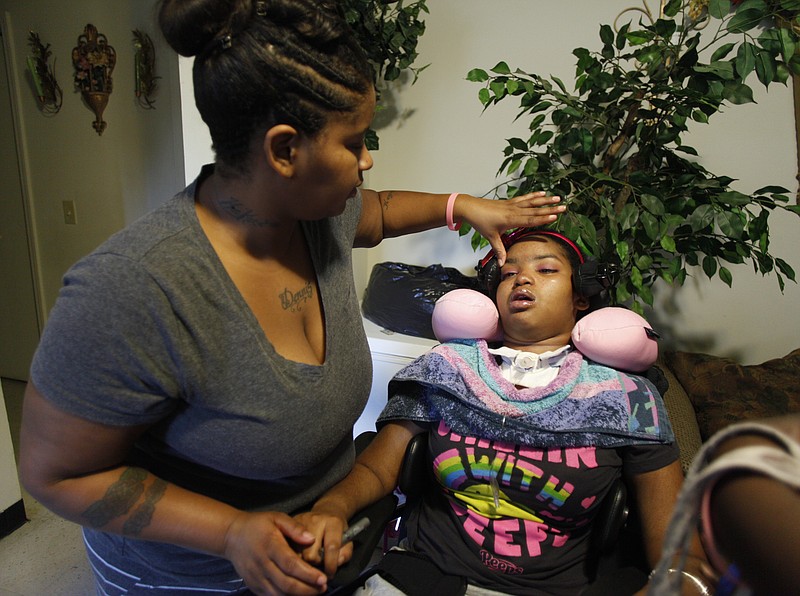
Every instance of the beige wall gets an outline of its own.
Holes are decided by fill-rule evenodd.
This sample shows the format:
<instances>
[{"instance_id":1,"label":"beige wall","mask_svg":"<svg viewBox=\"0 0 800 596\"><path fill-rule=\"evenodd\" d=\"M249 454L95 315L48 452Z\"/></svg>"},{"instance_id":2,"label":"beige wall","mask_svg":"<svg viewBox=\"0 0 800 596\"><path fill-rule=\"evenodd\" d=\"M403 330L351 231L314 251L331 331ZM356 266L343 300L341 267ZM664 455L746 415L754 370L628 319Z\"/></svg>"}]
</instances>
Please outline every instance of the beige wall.
<instances>
[{"instance_id":1,"label":"beige wall","mask_svg":"<svg viewBox=\"0 0 800 596\"><path fill-rule=\"evenodd\" d=\"M0 15L9 23L14 101L21 130L20 141L23 163L28 181L26 192L32 218L42 309L46 312L52 306L61 284L61 276L68 267L118 229L164 201L183 186L183 163L180 128L180 109L176 57L159 38L152 14L153 0L83 0L74 3L57 0L0 0ZM113 74L114 88L103 118L109 124L101 137L92 128L94 116L74 90L71 53L87 23L95 25L117 52L117 64ZM36 31L43 42L51 44L57 78L64 93L63 107L57 115L47 117L38 111L24 61L29 52L28 31ZM155 110L142 110L134 101L132 29L141 29L152 37L157 53L157 74L161 76ZM76 202L77 225L65 225L62 210L63 199Z\"/></svg>"}]
</instances>

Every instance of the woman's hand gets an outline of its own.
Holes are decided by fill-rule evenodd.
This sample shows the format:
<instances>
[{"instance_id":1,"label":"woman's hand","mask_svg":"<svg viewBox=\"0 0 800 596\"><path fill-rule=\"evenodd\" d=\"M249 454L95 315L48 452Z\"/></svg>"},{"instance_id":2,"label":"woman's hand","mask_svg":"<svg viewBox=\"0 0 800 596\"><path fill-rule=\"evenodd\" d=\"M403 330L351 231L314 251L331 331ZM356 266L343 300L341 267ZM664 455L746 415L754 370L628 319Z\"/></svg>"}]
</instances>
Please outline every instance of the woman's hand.
<instances>
[{"instance_id":1,"label":"woman's hand","mask_svg":"<svg viewBox=\"0 0 800 596\"><path fill-rule=\"evenodd\" d=\"M497 257L499 267L505 262L506 251L501 240L501 235L511 228L528 227L536 227L552 224L567 207L560 204L560 197L547 195L543 192L536 192L506 200L481 199L467 195L459 195L454 204L455 219L466 221L488 241Z\"/></svg>"},{"instance_id":2,"label":"woman's hand","mask_svg":"<svg viewBox=\"0 0 800 596\"><path fill-rule=\"evenodd\" d=\"M302 551L303 559L313 565L318 566L324 561L323 569L328 577L332 578L338 568L351 559L353 547L351 543L342 546L341 542L343 533L348 525L344 517L331 511L323 511L315 509L311 511L299 514L294 518L305 527L315 536L314 542ZM319 556L324 549L324 557Z\"/></svg>"},{"instance_id":3,"label":"woman's hand","mask_svg":"<svg viewBox=\"0 0 800 596\"><path fill-rule=\"evenodd\" d=\"M261 596L285 594L302 595L321 594L327 590L327 579L323 573L302 559L298 551L315 543L315 536L300 523L284 513L272 512L246 513L242 512L232 521L225 538L224 556L230 560L251 591Z\"/></svg>"}]
</instances>

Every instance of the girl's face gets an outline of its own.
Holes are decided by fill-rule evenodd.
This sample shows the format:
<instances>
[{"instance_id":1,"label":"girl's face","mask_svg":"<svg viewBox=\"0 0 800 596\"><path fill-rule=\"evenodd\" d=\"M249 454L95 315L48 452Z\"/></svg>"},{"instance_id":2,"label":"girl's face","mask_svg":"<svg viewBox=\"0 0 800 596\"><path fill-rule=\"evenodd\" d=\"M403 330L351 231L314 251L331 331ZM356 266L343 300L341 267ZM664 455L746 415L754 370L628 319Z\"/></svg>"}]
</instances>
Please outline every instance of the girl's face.
<instances>
[{"instance_id":1,"label":"girl's face","mask_svg":"<svg viewBox=\"0 0 800 596\"><path fill-rule=\"evenodd\" d=\"M572 267L563 247L555 241L545 236L534 236L517 242L508 249L506 262L501 269L500 282L497 290L496 301L504 331L505 345L519 349L541 347L545 351L566 345L576 321L577 311L588 309L588 301L573 291L572 280Z\"/></svg>"},{"instance_id":2,"label":"girl's face","mask_svg":"<svg viewBox=\"0 0 800 596\"><path fill-rule=\"evenodd\" d=\"M363 172L370 169L374 163L365 145L365 135L372 121L375 109L375 93L371 92L356 110L348 113L334 114L321 132L312 138L306 138L301 142L304 148L298 170L298 180L300 184L298 199L303 202L301 219L320 219L341 214L344 210L347 200L355 196L356 188L363 183Z\"/></svg>"}]
</instances>

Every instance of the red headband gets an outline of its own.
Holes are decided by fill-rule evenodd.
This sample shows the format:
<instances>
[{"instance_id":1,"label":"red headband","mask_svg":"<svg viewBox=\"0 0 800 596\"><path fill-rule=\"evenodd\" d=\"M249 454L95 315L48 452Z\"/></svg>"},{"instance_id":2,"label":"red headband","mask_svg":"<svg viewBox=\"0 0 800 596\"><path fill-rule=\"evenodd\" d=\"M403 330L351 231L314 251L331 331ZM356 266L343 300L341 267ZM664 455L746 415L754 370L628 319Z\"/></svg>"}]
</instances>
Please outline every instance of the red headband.
<instances>
[{"instance_id":1,"label":"red headband","mask_svg":"<svg viewBox=\"0 0 800 596\"><path fill-rule=\"evenodd\" d=\"M586 261L579 247L573 241L562 234L551 230L546 230L534 228L519 228L503 235L501 239L505 248L507 249L520 240L526 237L534 235L544 235L553 237L559 239L573 249L577 254L581 265ZM484 258L480 260L479 267L481 268L485 267L491 259L495 257L494 250L490 250Z\"/></svg>"}]
</instances>

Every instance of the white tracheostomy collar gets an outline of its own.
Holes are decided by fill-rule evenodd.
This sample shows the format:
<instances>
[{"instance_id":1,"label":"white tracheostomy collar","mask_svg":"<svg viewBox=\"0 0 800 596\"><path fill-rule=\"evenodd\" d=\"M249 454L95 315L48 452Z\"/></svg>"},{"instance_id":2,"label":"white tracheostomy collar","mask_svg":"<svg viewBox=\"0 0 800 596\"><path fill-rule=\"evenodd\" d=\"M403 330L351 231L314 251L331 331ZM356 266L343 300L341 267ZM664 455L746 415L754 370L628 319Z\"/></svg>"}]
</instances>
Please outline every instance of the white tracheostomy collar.
<instances>
[{"instance_id":1,"label":"white tracheostomy collar","mask_svg":"<svg viewBox=\"0 0 800 596\"><path fill-rule=\"evenodd\" d=\"M566 357L572 350L571 346L567 345L559 349L540 354L512 349L505 346L487 350L492 354L502 357L500 365L501 373L505 379L516 385L529 388L546 386L557 377L560 367Z\"/></svg>"}]
</instances>

